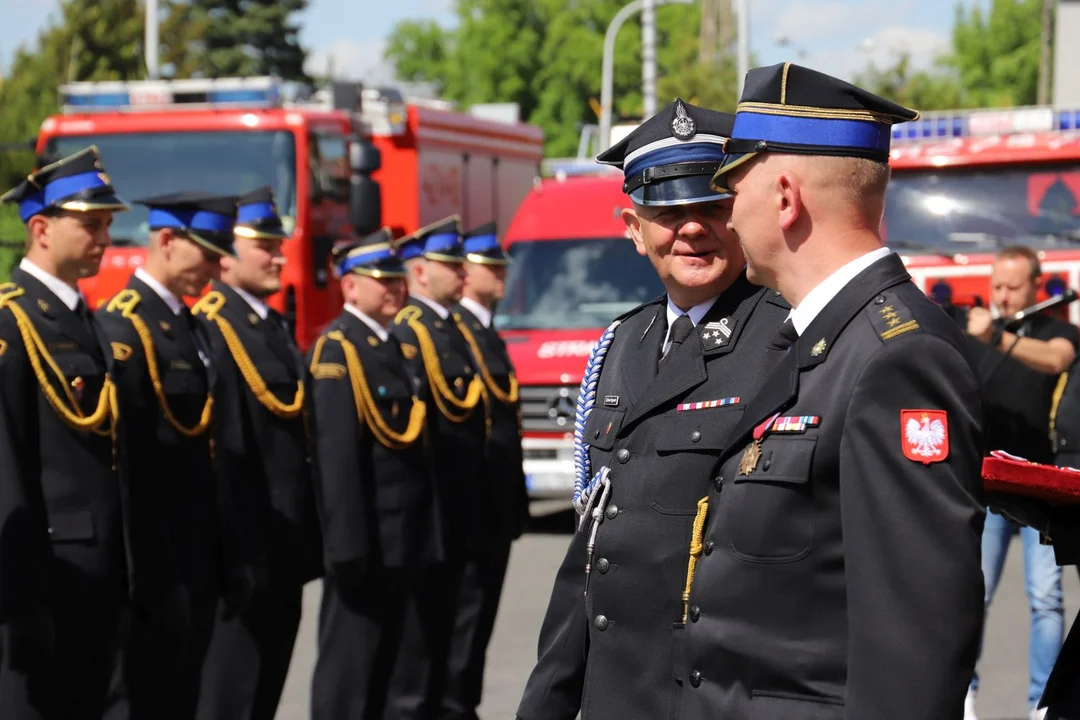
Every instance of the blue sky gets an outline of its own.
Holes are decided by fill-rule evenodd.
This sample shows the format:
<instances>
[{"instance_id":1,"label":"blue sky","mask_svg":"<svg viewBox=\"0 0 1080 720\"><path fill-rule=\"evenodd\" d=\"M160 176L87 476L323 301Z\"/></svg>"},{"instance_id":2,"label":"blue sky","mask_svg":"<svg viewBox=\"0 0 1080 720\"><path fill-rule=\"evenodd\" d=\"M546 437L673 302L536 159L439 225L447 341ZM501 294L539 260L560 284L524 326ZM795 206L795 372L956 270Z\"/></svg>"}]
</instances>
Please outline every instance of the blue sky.
<instances>
[{"instance_id":1,"label":"blue sky","mask_svg":"<svg viewBox=\"0 0 1080 720\"><path fill-rule=\"evenodd\" d=\"M884 67L900 48L910 51L918 64L928 64L936 53L946 50L956 3L951 0L746 0L750 8L751 49L764 64L789 60L847 77L873 62ZM428 18L451 24L453 0L312 0L303 18L303 41L311 49L310 68L323 71L331 55L340 74L374 82L387 79L391 73L381 60L384 39L396 21L411 18ZM17 45L31 43L60 0L0 0L0 67L6 68ZM790 40L786 47L777 43L778 37ZM960 0L966 4L986 0Z\"/></svg>"}]
</instances>

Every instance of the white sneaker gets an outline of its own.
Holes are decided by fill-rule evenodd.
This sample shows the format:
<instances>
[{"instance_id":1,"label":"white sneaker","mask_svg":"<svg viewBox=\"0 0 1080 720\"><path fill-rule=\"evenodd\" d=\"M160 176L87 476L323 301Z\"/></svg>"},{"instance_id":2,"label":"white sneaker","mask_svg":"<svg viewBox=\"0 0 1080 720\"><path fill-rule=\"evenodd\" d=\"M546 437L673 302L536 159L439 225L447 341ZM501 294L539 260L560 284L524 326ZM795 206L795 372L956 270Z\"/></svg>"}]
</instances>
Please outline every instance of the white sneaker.
<instances>
[{"instance_id":1,"label":"white sneaker","mask_svg":"<svg viewBox=\"0 0 1080 720\"><path fill-rule=\"evenodd\" d=\"M1046 716L1048 708L1042 708L1040 709L1032 709L1029 714L1029 720L1044 720Z\"/></svg>"},{"instance_id":2,"label":"white sneaker","mask_svg":"<svg viewBox=\"0 0 1080 720\"><path fill-rule=\"evenodd\" d=\"M969 688L965 699L964 708L964 720L978 720L975 710L975 692Z\"/></svg>"}]
</instances>

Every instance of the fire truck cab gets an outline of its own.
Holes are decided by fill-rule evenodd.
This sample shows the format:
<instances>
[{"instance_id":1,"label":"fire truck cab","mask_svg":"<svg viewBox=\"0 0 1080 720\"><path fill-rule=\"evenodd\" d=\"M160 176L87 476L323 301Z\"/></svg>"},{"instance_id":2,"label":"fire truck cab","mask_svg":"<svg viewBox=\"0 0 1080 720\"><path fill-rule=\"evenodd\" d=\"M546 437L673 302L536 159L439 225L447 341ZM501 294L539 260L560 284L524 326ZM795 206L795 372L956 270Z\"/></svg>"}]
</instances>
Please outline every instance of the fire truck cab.
<instances>
[{"instance_id":1,"label":"fire truck cab","mask_svg":"<svg viewBox=\"0 0 1080 720\"><path fill-rule=\"evenodd\" d=\"M237 195L264 185L272 186L280 213L291 236L285 243L284 289L269 302L289 319L304 350L341 309L340 290L330 274L329 255L334 245L387 224L400 236L456 212L466 228L493 220L505 225L539 172L543 138L539 128L519 123L491 120L457 112L444 103L405 101L397 91L362 88L357 83L339 83L315 96L274 77L231 79L81 83L61 87L63 113L44 120L36 143L39 155L63 156L96 144L115 188L126 201L186 189ZM132 271L143 262L148 232L146 208L138 206L113 218L112 243L98 275L83 282L83 290L94 305L120 291Z\"/></svg>"}]
</instances>

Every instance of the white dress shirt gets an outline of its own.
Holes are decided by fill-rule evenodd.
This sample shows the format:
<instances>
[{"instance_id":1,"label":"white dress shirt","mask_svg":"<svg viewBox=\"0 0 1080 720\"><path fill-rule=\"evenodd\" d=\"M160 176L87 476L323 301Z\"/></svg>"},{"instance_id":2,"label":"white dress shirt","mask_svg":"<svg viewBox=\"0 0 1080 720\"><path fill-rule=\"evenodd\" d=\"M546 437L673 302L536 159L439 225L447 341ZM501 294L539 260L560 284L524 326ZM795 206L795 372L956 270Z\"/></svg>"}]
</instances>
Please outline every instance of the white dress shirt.
<instances>
[{"instance_id":1,"label":"white dress shirt","mask_svg":"<svg viewBox=\"0 0 1080 720\"><path fill-rule=\"evenodd\" d=\"M250 293L236 286L230 286L233 290L245 300L262 320L266 320L269 315L269 306L264 302Z\"/></svg>"},{"instance_id":2,"label":"white dress shirt","mask_svg":"<svg viewBox=\"0 0 1080 720\"><path fill-rule=\"evenodd\" d=\"M80 291L48 273L24 257L20 262L20 269L40 281L70 310L74 311L81 300L86 304Z\"/></svg>"},{"instance_id":3,"label":"white dress shirt","mask_svg":"<svg viewBox=\"0 0 1080 720\"><path fill-rule=\"evenodd\" d=\"M480 322L486 328L491 328L492 314L490 310L474 300L467 297L462 297L461 301L461 305L470 311Z\"/></svg>"},{"instance_id":4,"label":"white dress shirt","mask_svg":"<svg viewBox=\"0 0 1080 720\"><path fill-rule=\"evenodd\" d=\"M381 341L386 342L389 338L389 332L387 328L380 325L369 316L350 304L346 303L344 307L349 312L355 316L368 326L376 335Z\"/></svg>"},{"instance_id":5,"label":"white dress shirt","mask_svg":"<svg viewBox=\"0 0 1080 720\"><path fill-rule=\"evenodd\" d=\"M448 309L433 300L417 294L410 295L410 298L415 298L427 305L431 308L444 320L448 319L450 314Z\"/></svg>"},{"instance_id":6,"label":"white dress shirt","mask_svg":"<svg viewBox=\"0 0 1080 720\"><path fill-rule=\"evenodd\" d=\"M662 356L667 354L671 344L670 337L672 327L676 319L685 314L689 316L695 327L712 307L718 298L717 296L693 307L685 313L673 304L669 296L667 302L667 330L662 348Z\"/></svg>"},{"instance_id":7,"label":"white dress shirt","mask_svg":"<svg viewBox=\"0 0 1080 720\"><path fill-rule=\"evenodd\" d=\"M800 337L816 317L841 290L866 268L891 254L892 250L886 246L860 256L841 267L810 291L799 305L790 312L789 317Z\"/></svg>"},{"instance_id":8,"label":"white dress shirt","mask_svg":"<svg viewBox=\"0 0 1080 720\"><path fill-rule=\"evenodd\" d=\"M170 291L141 267L135 270L134 275L152 289L168 306L177 316L181 315L183 310L184 304Z\"/></svg>"}]
</instances>

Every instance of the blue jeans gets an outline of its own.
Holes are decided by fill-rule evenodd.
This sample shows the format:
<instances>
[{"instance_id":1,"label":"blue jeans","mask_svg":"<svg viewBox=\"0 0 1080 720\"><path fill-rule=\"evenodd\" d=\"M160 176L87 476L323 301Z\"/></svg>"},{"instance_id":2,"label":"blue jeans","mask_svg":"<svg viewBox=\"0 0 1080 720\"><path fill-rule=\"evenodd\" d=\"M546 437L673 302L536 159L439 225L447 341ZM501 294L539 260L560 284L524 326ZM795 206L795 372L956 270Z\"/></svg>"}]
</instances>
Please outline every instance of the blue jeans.
<instances>
[{"instance_id":1,"label":"blue jeans","mask_svg":"<svg viewBox=\"0 0 1080 720\"><path fill-rule=\"evenodd\" d=\"M1025 586L1032 617L1029 653L1030 682L1029 687L1028 706L1034 708L1040 699L1063 642L1064 630L1064 607L1062 585L1062 568L1056 564L1053 547L1040 545L1038 531L1024 525L1020 530L1024 553ZM1010 542L1017 526L1000 515L987 511L982 540L982 567L985 584L985 608L989 606L1001 576ZM973 691L979 685L977 672L971 684Z\"/></svg>"}]
</instances>

